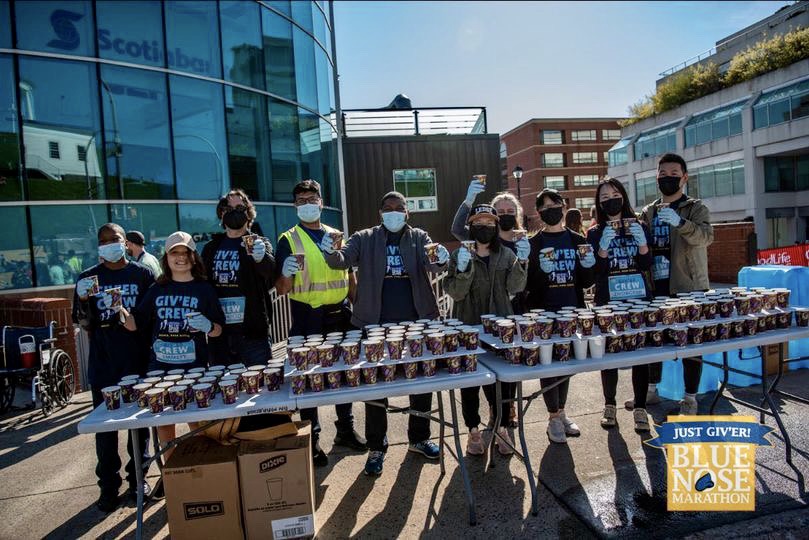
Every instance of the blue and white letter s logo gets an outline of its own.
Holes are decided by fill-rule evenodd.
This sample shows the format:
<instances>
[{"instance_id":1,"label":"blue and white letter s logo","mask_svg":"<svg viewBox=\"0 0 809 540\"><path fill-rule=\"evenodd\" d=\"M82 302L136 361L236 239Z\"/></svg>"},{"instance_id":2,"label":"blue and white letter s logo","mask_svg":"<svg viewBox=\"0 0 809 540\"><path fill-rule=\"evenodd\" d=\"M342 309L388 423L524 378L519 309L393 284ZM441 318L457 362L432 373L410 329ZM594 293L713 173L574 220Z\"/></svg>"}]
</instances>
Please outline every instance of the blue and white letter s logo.
<instances>
[{"instance_id":1,"label":"blue and white letter s logo","mask_svg":"<svg viewBox=\"0 0 809 540\"><path fill-rule=\"evenodd\" d=\"M64 50L74 50L80 45L80 36L73 22L77 21L83 18L83 14L81 14L65 10L55 10L50 17L50 21L55 34L58 38L48 42L46 46Z\"/></svg>"}]
</instances>

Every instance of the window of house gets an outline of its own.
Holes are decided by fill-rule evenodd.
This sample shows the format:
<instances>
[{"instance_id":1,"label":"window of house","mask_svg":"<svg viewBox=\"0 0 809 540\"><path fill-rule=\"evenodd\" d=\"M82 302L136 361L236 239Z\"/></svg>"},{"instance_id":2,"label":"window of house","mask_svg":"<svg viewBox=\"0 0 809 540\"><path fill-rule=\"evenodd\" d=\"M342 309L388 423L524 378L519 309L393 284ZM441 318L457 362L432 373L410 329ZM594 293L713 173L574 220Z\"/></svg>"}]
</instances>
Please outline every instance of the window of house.
<instances>
[{"instance_id":1,"label":"window of house","mask_svg":"<svg viewBox=\"0 0 809 540\"><path fill-rule=\"evenodd\" d=\"M561 130L542 130L541 135L541 144L563 144L562 134Z\"/></svg>"},{"instance_id":2,"label":"window of house","mask_svg":"<svg viewBox=\"0 0 809 540\"><path fill-rule=\"evenodd\" d=\"M422 168L418 169L399 169L393 170L394 189L405 195L407 199L408 209L411 212L425 212L438 210L436 192L436 178L435 169L431 168Z\"/></svg>"},{"instance_id":3,"label":"window of house","mask_svg":"<svg viewBox=\"0 0 809 540\"><path fill-rule=\"evenodd\" d=\"M620 140L620 129L601 129L603 141L614 140Z\"/></svg>"},{"instance_id":4,"label":"window of house","mask_svg":"<svg viewBox=\"0 0 809 540\"><path fill-rule=\"evenodd\" d=\"M598 162L598 152L573 152L573 164L594 164Z\"/></svg>"},{"instance_id":5,"label":"window of house","mask_svg":"<svg viewBox=\"0 0 809 540\"><path fill-rule=\"evenodd\" d=\"M571 139L573 142L577 142L596 141L596 130L573 130L571 133Z\"/></svg>"},{"instance_id":6,"label":"window of house","mask_svg":"<svg viewBox=\"0 0 809 540\"><path fill-rule=\"evenodd\" d=\"M562 190L566 189L566 183L565 176L544 176L544 187L558 190Z\"/></svg>"},{"instance_id":7,"label":"window of house","mask_svg":"<svg viewBox=\"0 0 809 540\"><path fill-rule=\"evenodd\" d=\"M564 167L564 153L546 153L542 155L542 167Z\"/></svg>"}]
</instances>

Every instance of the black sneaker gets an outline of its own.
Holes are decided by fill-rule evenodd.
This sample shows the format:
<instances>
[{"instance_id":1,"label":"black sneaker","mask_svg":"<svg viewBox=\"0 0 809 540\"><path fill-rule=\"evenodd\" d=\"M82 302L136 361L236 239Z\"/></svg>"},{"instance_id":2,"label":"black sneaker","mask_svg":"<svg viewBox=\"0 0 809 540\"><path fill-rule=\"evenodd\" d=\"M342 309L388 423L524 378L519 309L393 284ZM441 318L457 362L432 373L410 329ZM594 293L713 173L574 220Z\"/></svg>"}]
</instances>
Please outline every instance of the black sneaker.
<instances>
[{"instance_id":1,"label":"black sneaker","mask_svg":"<svg viewBox=\"0 0 809 540\"><path fill-rule=\"evenodd\" d=\"M346 432L338 432L334 440L334 445L347 447L357 451L367 451L367 441L354 430Z\"/></svg>"},{"instance_id":2,"label":"black sneaker","mask_svg":"<svg viewBox=\"0 0 809 540\"><path fill-rule=\"evenodd\" d=\"M319 443L315 443L313 450L313 463L315 467L323 467L328 465L328 457L322 449L320 448Z\"/></svg>"},{"instance_id":3,"label":"black sneaker","mask_svg":"<svg viewBox=\"0 0 809 540\"><path fill-rule=\"evenodd\" d=\"M117 509L120 503L117 493L110 492L106 492L102 491L96 503L96 507L101 511L106 514L111 513Z\"/></svg>"},{"instance_id":4,"label":"black sneaker","mask_svg":"<svg viewBox=\"0 0 809 540\"><path fill-rule=\"evenodd\" d=\"M137 503L137 488L135 484L130 484L129 488L127 493L129 498L133 503ZM143 483L144 497L145 501L152 493L152 489L145 480Z\"/></svg>"}]
</instances>

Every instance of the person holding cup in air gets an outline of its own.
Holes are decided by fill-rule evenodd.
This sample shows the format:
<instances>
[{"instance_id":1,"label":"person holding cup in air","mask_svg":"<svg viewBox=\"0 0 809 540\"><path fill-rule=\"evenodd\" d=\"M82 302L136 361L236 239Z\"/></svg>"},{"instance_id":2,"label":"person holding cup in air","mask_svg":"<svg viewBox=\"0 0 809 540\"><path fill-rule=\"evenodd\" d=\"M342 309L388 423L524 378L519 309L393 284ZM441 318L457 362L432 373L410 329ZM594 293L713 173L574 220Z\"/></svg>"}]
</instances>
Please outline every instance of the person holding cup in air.
<instances>
[{"instance_id":1,"label":"person holding cup in air","mask_svg":"<svg viewBox=\"0 0 809 540\"><path fill-rule=\"evenodd\" d=\"M498 230L498 213L492 205L481 204L472 208L468 220L471 240L464 241L461 247L451 255L445 286L446 291L454 299L453 316L470 325L480 325L481 315L489 313L501 316L514 314L510 297L524 289L527 277L527 261L530 251L528 238L523 238L515 243L516 254L500 244ZM467 453L471 455L483 455L484 447L479 429L480 417L479 386L461 389L463 417L469 430ZM499 452L506 455L513 453L513 442L506 428L509 421L509 406L504 402L500 426L496 426ZM492 410L497 404L494 383L482 388ZM502 383L503 398L513 398L517 387L514 383Z\"/></svg>"},{"instance_id":2,"label":"person holding cup in air","mask_svg":"<svg viewBox=\"0 0 809 540\"><path fill-rule=\"evenodd\" d=\"M276 281L276 291L278 295L289 294L292 323L289 336L305 336L313 334L326 334L337 331L343 332L349 329L351 314L349 300L353 298L356 287L355 274L350 270L329 268L319 247L325 235L331 236L334 247L342 243L342 232L322 223L321 218L323 202L319 183L308 178L296 184L291 193L300 223L281 234L277 244L276 257L282 266L281 274ZM367 448L364 439L355 432L351 403L335 405L337 415L335 444L362 451ZM328 465L328 458L319 445L320 427L317 408L301 410L301 419L310 421L312 425L313 462L317 466ZM298 255L303 255L304 265L300 264Z\"/></svg>"},{"instance_id":3,"label":"person holding cup in air","mask_svg":"<svg viewBox=\"0 0 809 540\"><path fill-rule=\"evenodd\" d=\"M613 177L600 181L596 191L596 225L587 232L587 243L597 252L595 271L595 305L604 305L611 301L630 299L650 300L653 294L644 274L652 266L651 239L649 229L638 221L623 184ZM648 432L650 428L646 407L649 376L648 366L640 365L632 367L632 382L635 408L633 413L636 432ZM601 424L605 429L617 426L616 411L616 392L618 380L618 369L602 370L601 375L605 406Z\"/></svg>"},{"instance_id":4,"label":"person holding cup in air","mask_svg":"<svg viewBox=\"0 0 809 540\"><path fill-rule=\"evenodd\" d=\"M594 280L593 269L596 263L595 255L591 252L579 254L578 246L587 242L583 236L564 227L563 221L566 205L561 195L555 190L546 188L536 196L536 206L543 229L530 239L531 250L529 258L527 292L527 304L530 309L539 308L554 312L565 306L584 307L584 290L592 285ZM565 407L569 386L569 377L543 394L550 417L547 432L549 439L556 443L567 443L567 436L580 436L579 427L565 415ZM540 379L541 386L545 388L558 382L558 377Z\"/></svg>"},{"instance_id":5,"label":"person holding cup in air","mask_svg":"<svg viewBox=\"0 0 809 540\"><path fill-rule=\"evenodd\" d=\"M336 249L332 236L325 235L320 245L329 267L344 270L358 265L357 291L351 321L358 329L370 324L397 323L408 320L438 318L439 312L434 292L428 274L442 272L451 256L443 245L434 245L426 231L407 225L409 214L405 196L398 192L393 191L384 195L380 203L380 225L353 233L341 249ZM366 403L365 433L369 451L364 473L374 476L381 474L387 445L387 420L385 408ZM408 421L409 451L422 454L429 459L439 459L438 446L430 440L430 420L410 415ZM410 408L425 413L431 409L432 394L410 395ZM429 245L434 259L429 259L427 251Z\"/></svg>"}]
</instances>

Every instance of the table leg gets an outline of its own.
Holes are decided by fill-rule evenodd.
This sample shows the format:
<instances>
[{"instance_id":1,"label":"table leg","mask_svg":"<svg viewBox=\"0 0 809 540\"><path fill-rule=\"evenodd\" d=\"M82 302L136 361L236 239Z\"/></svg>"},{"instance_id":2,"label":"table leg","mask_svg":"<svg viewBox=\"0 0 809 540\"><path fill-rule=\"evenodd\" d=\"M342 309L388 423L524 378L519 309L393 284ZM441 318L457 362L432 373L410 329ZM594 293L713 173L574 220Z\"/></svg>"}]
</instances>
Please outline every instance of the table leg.
<instances>
[{"instance_id":1,"label":"table leg","mask_svg":"<svg viewBox=\"0 0 809 540\"><path fill-rule=\"evenodd\" d=\"M476 525L476 520L475 501L462 450L459 433L459 423L454 390L450 388L449 394L452 428L455 447L458 464L461 471L469 507L469 521L470 525Z\"/></svg>"},{"instance_id":2,"label":"table leg","mask_svg":"<svg viewBox=\"0 0 809 540\"><path fill-rule=\"evenodd\" d=\"M142 457L139 448L139 433L137 428L130 430L132 440L134 461L135 463L135 470L137 490L137 505L136 528L136 540L142 540L143 514L144 497L143 480L144 472L142 466Z\"/></svg>"},{"instance_id":3,"label":"table leg","mask_svg":"<svg viewBox=\"0 0 809 540\"><path fill-rule=\"evenodd\" d=\"M728 369L728 355L727 351L723 351L723 377L722 382L714 397L709 410L709 414L713 414L716 406L726 387L728 382L728 378L729 374Z\"/></svg>"},{"instance_id":4,"label":"table leg","mask_svg":"<svg viewBox=\"0 0 809 540\"><path fill-rule=\"evenodd\" d=\"M492 429L492 434L489 445L489 450L486 463L484 467L484 472L489 469L495 467L494 457L495 447L495 440L497 436L497 432L502 420L502 390L501 383L499 380L495 382L495 420Z\"/></svg>"},{"instance_id":5,"label":"table leg","mask_svg":"<svg viewBox=\"0 0 809 540\"><path fill-rule=\"evenodd\" d=\"M791 440L785 427L781 419L780 414L769 393L765 392L764 397L777 424L785 443L786 462L792 466L792 449ZM764 417L763 412L760 416Z\"/></svg>"},{"instance_id":6,"label":"table leg","mask_svg":"<svg viewBox=\"0 0 809 540\"><path fill-rule=\"evenodd\" d=\"M526 469L531 495L531 512L533 516L538 516L538 505L536 483L530 461L528 448L524 430L524 411L523 407L522 382L518 382L516 391L518 419L518 430L524 465Z\"/></svg>"},{"instance_id":7,"label":"table leg","mask_svg":"<svg viewBox=\"0 0 809 540\"><path fill-rule=\"evenodd\" d=\"M445 475L445 434L445 426L444 409L442 392L436 392L438 405L438 412L440 421L439 426L439 460L441 476Z\"/></svg>"},{"instance_id":8,"label":"table leg","mask_svg":"<svg viewBox=\"0 0 809 540\"><path fill-rule=\"evenodd\" d=\"M767 400L768 393L767 388L768 380L764 350L764 347L760 347L761 379L762 403ZM760 423L765 425L766 421L766 417L764 412L760 412Z\"/></svg>"}]
</instances>

